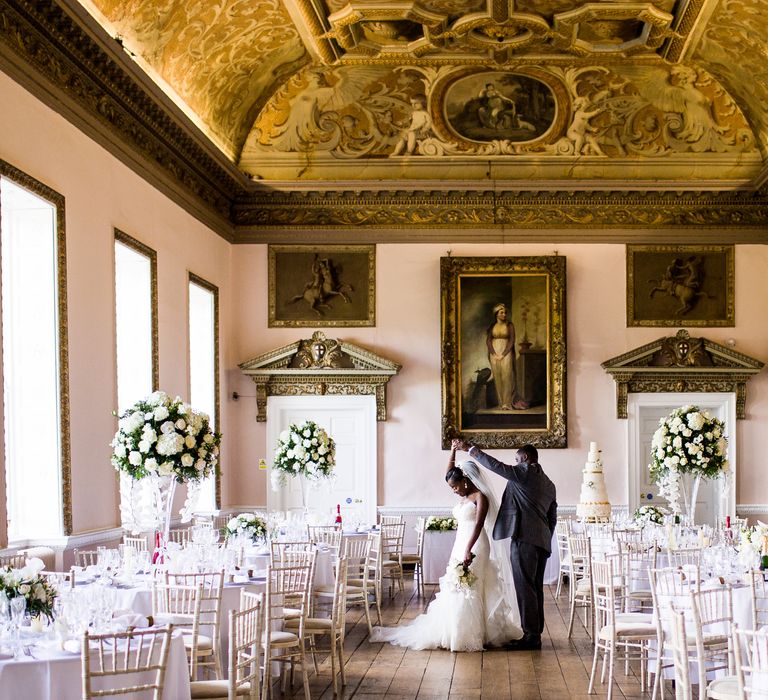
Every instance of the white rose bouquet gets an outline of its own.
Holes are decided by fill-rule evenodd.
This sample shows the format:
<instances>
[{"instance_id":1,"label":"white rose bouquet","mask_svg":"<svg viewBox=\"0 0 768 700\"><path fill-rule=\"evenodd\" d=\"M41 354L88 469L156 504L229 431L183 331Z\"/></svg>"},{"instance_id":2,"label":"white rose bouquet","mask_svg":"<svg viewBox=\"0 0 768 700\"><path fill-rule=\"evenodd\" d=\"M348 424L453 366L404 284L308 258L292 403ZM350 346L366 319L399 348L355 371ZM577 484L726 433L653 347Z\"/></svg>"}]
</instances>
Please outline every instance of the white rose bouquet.
<instances>
[{"instance_id":1,"label":"white rose bouquet","mask_svg":"<svg viewBox=\"0 0 768 700\"><path fill-rule=\"evenodd\" d=\"M277 490L286 484L289 478L301 476L311 481L315 481L332 476L335 463L335 443L325 430L312 421L306 421L298 425L292 424L280 434L276 450L271 474L273 489Z\"/></svg>"},{"instance_id":2,"label":"white rose bouquet","mask_svg":"<svg viewBox=\"0 0 768 700\"><path fill-rule=\"evenodd\" d=\"M445 517L429 516L426 521L425 525L425 529L431 531L447 531L456 530L458 525L456 519L452 517Z\"/></svg>"},{"instance_id":3,"label":"white rose bouquet","mask_svg":"<svg viewBox=\"0 0 768 700\"><path fill-rule=\"evenodd\" d=\"M652 523L660 525L664 523L664 518L666 514L666 510L662 508L652 505L642 505L634 512L633 517L634 521L639 525L643 526Z\"/></svg>"},{"instance_id":4,"label":"white rose bouquet","mask_svg":"<svg viewBox=\"0 0 768 700\"><path fill-rule=\"evenodd\" d=\"M241 536L248 538L253 542L266 540L268 531L265 519L255 514L247 513L242 513L228 520L226 528L226 538Z\"/></svg>"},{"instance_id":5,"label":"white rose bouquet","mask_svg":"<svg viewBox=\"0 0 768 700\"><path fill-rule=\"evenodd\" d=\"M26 560L26 565L20 569L14 569L10 567L0 570L0 591L10 599L22 596L26 601L26 611L33 617L46 616L49 620L53 620L53 605L58 593L40 573L44 568L44 562L38 558L31 558Z\"/></svg>"},{"instance_id":6,"label":"white rose bouquet","mask_svg":"<svg viewBox=\"0 0 768 700\"><path fill-rule=\"evenodd\" d=\"M139 401L119 418L119 428L111 443L113 450L111 461L116 470L125 472L137 480L151 475L172 476L180 483L198 481L216 472L221 435L211 429L209 418L206 414L196 411L177 397L173 399L163 392L158 391Z\"/></svg>"},{"instance_id":7,"label":"white rose bouquet","mask_svg":"<svg viewBox=\"0 0 768 700\"><path fill-rule=\"evenodd\" d=\"M651 480L658 485L660 495L666 498L673 512L679 513L681 489L680 476L687 473L706 479L722 476L728 471L727 450L727 441L723 422L695 406L689 405L674 410L666 417L661 419L652 440L650 471Z\"/></svg>"},{"instance_id":8,"label":"white rose bouquet","mask_svg":"<svg viewBox=\"0 0 768 700\"><path fill-rule=\"evenodd\" d=\"M451 558L445 576L445 581L449 588L453 588L456 592L463 592L466 596L474 595L474 588L477 581L477 575L471 569L471 565L466 565L461 561Z\"/></svg>"}]
</instances>

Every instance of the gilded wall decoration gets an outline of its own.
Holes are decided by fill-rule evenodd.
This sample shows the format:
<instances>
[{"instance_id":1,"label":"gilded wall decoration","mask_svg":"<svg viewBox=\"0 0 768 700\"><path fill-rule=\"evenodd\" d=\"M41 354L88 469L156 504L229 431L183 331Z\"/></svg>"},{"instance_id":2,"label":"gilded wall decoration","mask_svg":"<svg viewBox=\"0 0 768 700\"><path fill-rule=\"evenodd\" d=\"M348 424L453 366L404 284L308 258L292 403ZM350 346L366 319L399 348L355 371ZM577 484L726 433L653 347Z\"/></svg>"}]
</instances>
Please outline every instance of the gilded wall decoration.
<instances>
[{"instance_id":1,"label":"gilded wall decoration","mask_svg":"<svg viewBox=\"0 0 768 700\"><path fill-rule=\"evenodd\" d=\"M166 82L197 115L219 146L232 157L236 157L247 134L254 112L274 90L278 83L308 59L298 33L280 0L225 0L221 2L165 0L142 1L94 0L96 5L117 31L126 49L136 53Z\"/></svg>"}]
</instances>

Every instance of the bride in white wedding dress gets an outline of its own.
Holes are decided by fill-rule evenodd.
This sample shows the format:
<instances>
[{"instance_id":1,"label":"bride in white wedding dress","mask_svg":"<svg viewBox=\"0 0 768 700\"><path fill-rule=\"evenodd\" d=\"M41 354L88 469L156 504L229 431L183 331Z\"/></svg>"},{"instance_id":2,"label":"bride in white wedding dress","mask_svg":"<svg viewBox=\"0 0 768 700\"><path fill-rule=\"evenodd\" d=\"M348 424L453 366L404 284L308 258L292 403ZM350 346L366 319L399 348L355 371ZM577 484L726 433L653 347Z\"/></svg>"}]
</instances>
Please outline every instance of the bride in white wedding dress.
<instances>
[{"instance_id":1,"label":"bride in white wedding dress","mask_svg":"<svg viewBox=\"0 0 768 700\"><path fill-rule=\"evenodd\" d=\"M442 648L452 651L480 651L487 647L499 646L523 636L509 557L509 540L493 541L492 532L498 509L498 500L475 463L468 460L455 467L455 450L453 448L446 477L448 484L462 499L452 510L458 526L446 574L440 580L440 588L426 612L409 623L390 628L374 627L370 642L385 642L418 650ZM478 578L470 588L457 585L456 569L462 562Z\"/></svg>"}]
</instances>

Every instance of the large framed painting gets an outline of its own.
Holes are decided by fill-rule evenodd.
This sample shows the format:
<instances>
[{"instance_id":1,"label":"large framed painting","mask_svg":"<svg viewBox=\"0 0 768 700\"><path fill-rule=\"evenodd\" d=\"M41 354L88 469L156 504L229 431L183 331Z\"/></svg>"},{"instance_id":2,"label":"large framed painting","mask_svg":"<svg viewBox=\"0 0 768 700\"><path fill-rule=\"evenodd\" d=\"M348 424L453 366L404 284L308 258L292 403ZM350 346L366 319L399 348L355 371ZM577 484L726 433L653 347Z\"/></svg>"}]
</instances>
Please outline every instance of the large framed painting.
<instances>
[{"instance_id":1,"label":"large framed painting","mask_svg":"<svg viewBox=\"0 0 768 700\"><path fill-rule=\"evenodd\" d=\"M375 245L270 245L268 249L268 327L347 327L375 325Z\"/></svg>"},{"instance_id":2,"label":"large framed painting","mask_svg":"<svg viewBox=\"0 0 768 700\"><path fill-rule=\"evenodd\" d=\"M483 448L515 448L527 443L542 448L563 448L567 446L566 409L566 266L564 256L534 257L441 257L442 355L442 445L448 449L453 438L461 437Z\"/></svg>"},{"instance_id":3,"label":"large framed painting","mask_svg":"<svg viewBox=\"0 0 768 700\"><path fill-rule=\"evenodd\" d=\"M627 326L668 326L731 327L735 325L734 274L734 245L639 245L631 244L626 247L627 281Z\"/></svg>"}]
</instances>

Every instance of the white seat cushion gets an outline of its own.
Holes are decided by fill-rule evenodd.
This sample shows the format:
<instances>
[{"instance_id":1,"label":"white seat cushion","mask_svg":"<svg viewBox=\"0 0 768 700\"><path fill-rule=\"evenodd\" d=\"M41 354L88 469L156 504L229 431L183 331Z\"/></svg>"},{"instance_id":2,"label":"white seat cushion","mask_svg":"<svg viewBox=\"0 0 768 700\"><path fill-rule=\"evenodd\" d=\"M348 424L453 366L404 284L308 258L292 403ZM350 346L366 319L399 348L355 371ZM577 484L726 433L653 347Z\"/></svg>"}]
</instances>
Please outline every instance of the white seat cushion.
<instances>
[{"instance_id":1,"label":"white seat cushion","mask_svg":"<svg viewBox=\"0 0 768 700\"><path fill-rule=\"evenodd\" d=\"M228 680L210 680L208 681L194 681L190 683L191 695L191 699L210 700L226 700L228 697ZM237 689L237 695L248 695L250 691L250 684L246 683Z\"/></svg>"},{"instance_id":2,"label":"white seat cushion","mask_svg":"<svg viewBox=\"0 0 768 700\"><path fill-rule=\"evenodd\" d=\"M277 644L281 645L290 644L298 644L298 638L296 634L283 631L272 631L270 634L270 639L272 644Z\"/></svg>"},{"instance_id":3,"label":"white seat cushion","mask_svg":"<svg viewBox=\"0 0 768 700\"><path fill-rule=\"evenodd\" d=\"M210 652L213 646L211 637L203 635L197 635L197 649L201 652L206 650ZM192 634L188 632L182 632L185 649L192 649Z\"/></svg>"},{"instance_id":4,"label":"white seat cushion","mask_svg":"<svg viewBox=\"0 0 768 700\"><path fill-rule=\"evenodd\" d=\"M710 682L707 687L707 698L714 700L738 700L740 696L738 688L738 682L735 676L729 676L720 679L716 679Z\"/></svg>"},{"instance_id":5,"label":"white seat cushion","mask_svg":"<svg viewBox=\"0 0 768 700\"><path fill-rule=\"evenodd\" d=\"M616 622L615 636L617 639L632 638L639 638L648 639L655 638L657 632L656 625L637 622L623 622ZM599 637L604 640L608 640L614 636L614 629L612 625L606 625L600 631Z\"/></svg>"}]
</instances>

